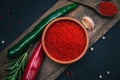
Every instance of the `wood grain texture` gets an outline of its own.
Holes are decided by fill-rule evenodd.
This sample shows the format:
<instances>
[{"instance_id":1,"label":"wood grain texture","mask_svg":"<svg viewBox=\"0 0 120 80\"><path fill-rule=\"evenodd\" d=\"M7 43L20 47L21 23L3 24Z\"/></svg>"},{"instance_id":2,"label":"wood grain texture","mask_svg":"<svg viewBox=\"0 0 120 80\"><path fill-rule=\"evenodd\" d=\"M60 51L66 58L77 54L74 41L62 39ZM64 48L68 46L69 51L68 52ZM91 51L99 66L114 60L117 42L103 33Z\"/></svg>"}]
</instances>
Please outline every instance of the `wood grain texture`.
<instances>
[{"instance_id":1,"label":"wood grain texture","mask_svg":"<svg viewBox=\"0 0 120 80\"><path fill-rule=\"evenodd\" d=\"M120 1L118 0L114 0L114 1L117 5L119 8L119 12L115 17L111 18L102 17L102 16L98 14L92 9L85 6L79 5L79 7L75 9L75 10L71 12L67 15L66 16L72 17L78 19L80 22L83 16L89 16L94 19L95 25L95 29L93 31L89 32L90 46L94 44L97 41L107 32L119 21L120 17ZM7 72L5 70L8 65L8 59L6 58L7 50L11 47L13 46L18 42L27 34L37 25L40 21L50 13L59 8L68 4L69 4L73 3L66 0L60 0L50 9L41 17L34 23L22 34L14 41L4 50L0 53L0 80L2 80L7 74ZM46 56L41 69L40 68L39 74L37 80L54 80L70 65L64 65L56 63L52 61ZM37 42L36 41L34 45L33 43L33 48L31 50L30 55L31 55L33 51L36 46ZM99 0L91 0L95 2Z\"/></svg>"}]
</instances>

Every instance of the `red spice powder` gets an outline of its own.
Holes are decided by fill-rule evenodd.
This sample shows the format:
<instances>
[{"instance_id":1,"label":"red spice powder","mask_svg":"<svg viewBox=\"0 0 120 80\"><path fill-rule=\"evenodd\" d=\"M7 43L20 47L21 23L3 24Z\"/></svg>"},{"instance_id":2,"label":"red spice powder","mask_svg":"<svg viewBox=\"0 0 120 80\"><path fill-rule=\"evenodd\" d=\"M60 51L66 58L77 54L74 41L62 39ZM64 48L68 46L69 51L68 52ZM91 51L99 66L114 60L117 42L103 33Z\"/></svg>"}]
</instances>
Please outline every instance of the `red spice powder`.
<instances>
[{"instance_id":1,"label":"red spice powder","mask_svg":"<svg viewBox=\"0 0 120 80\"><path fill-rule=\"evenodd\" d=\"M21 25L22 23L21 19L20 21L19 19L18 24Z\"/></svg>"},{"instance_id":2,"label":"red spice powder","mask_svg":"<svg viewBox=\"0 0 120 80\"><path fill-rule=\"evenodd\" d=\"M100 12L104 15L109 16L113 16L117 14L118 13L118 9L116 5L111 2L101 2L98 8Z\"/></svg>"},{"instance_id":3,"label":"red spice powder","mask_svg":"<svg viewBox=\"0 0 120 80\"><path fill-rule=\"evenodd\" d=\"M68 20L60 20L62 21L58 21L53 24L47 31L45 38L45 42L46 48L50 54L52 56L58 60L63 61L69 61L73 59L74 59L80 55L84 49L86 44L86 38L85 33L81 27L76 23L72 21Z\"/></svg>"},{"instance_id":4,"label":"red spice powder","mask_svg":"<svg viewBox=\"0 0 120 80\"><path fill-rule=\"evenodd\" d=\"M3 16L0 15L0 19L3 19Z\"/></svg>"},{"instance_id":5,"label":"red spice powder","mask_svg":"<svg viewBox=\"0 0 120 80\"><path fill-rule=\"evenodd\" d=\"M66 73L67 76L73 76L74 73L71 71L72 72L68 71Z\"/></svg>"}]
</instances>

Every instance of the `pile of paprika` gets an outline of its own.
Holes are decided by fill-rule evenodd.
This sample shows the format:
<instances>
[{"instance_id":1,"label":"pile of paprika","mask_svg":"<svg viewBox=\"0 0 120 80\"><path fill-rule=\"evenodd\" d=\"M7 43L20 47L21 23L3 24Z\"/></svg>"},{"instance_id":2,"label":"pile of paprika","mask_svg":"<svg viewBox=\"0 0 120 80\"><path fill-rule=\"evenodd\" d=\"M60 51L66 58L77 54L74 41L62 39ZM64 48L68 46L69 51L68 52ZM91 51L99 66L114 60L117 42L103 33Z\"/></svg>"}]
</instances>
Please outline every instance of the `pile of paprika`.
<instances>
[{"instance_id":1,"label":"pile of paprika","mask_svg":"<svg viewBox=\"0 0 120 80\"><path fill-rule=\"evenodd\" d=\"M51 56L60 61L70 61L75 59L82 54L82 53L85 49L85 47L87 43L86 44L87 40L86 35L83 29L80 25L73 21L69 20L59 20L57 21L50 26L47 30L45 36L45 43L46 49Z\"/></svg>"},{"instance_id":2,"label":"pile of paprika","mask_svg":"<svg viewBox=\"0 0 120 80\"><path fill-rule=\"evenodd\" d=\"M101 13L106 16L114 16L118 13L118 9L116 5L111 2L104 1L100 3L98 8L100 12Z\"/></svg>"}]
</instances>

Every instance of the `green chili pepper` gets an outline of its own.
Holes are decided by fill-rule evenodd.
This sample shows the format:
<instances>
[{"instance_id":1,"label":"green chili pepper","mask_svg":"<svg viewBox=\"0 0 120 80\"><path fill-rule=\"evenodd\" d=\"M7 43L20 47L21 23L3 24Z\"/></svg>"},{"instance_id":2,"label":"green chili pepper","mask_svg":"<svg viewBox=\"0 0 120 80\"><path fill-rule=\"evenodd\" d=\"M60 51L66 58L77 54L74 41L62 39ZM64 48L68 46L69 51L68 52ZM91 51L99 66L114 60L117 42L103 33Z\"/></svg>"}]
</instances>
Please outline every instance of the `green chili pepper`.
<instances>
[{"instance_id":1,"label":"green chili pepper","mask_svg":"<svg viewBox=\"0 0 120 80\"><path fill-rule=\"evenodd\" d=\"M77 3L73 3L73 4L68 5L59 9L55 11L50 14L39 23L33 30L29 33L19 42L14 46L8 50L7 57L10 58L15 58L21 55L22 55L22 54L29 46L31 44L39 37L41 37L42 33L44 29L48 23L56 18L61 17L59 16L63 16L69 12L77 7L79 5Z\"/></svg>"}]
</instances>

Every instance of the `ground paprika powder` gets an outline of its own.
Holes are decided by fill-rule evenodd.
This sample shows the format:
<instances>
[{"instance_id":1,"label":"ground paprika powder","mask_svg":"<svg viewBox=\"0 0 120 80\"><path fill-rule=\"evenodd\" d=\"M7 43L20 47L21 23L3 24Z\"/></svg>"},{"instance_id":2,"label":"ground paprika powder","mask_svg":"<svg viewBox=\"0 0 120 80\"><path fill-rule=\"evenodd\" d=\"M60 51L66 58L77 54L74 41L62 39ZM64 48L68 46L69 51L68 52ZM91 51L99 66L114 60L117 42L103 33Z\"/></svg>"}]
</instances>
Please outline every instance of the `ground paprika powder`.
<instances>
[{"instance_id":1,"label":"ground paprika powder","mask_svg":"<svg viewBox=\"0 0 120 80\"><path fill-rule=\"evenodd\" d=\"M118 13L118 9L116 5L111 2L103 1L105 2L102 2L100 3L98 8L101 13L106 16L114 16Z\"/></svg>"},{"instance_id":2,"label":"ground paprika powder","mask_svg":"<svg viewBox=\"0 0 120 80\"><path fill-rule=\"evenodd\" d=\"M46 48L50 55L54 57L56 59L62 61L68 61L72 60L76 58L82 53L85 48L86 42L86 37L85 32L84 32L82 27L79 27L81 26L77 24L77 23L70 20L60 20L56 22L51 25L46 32L45 38L45 42Z\"/></svg>"}]
</instances>

